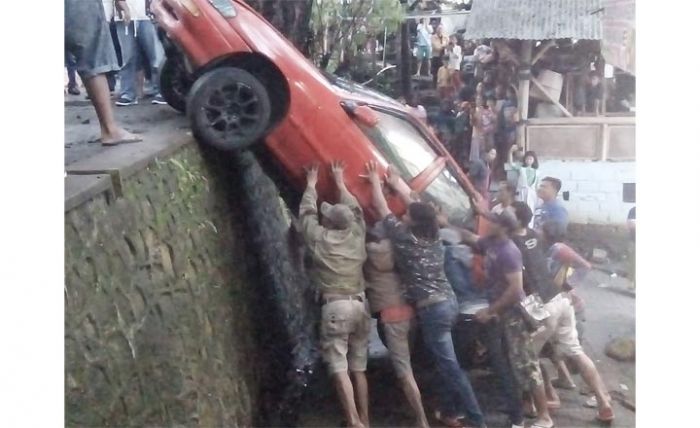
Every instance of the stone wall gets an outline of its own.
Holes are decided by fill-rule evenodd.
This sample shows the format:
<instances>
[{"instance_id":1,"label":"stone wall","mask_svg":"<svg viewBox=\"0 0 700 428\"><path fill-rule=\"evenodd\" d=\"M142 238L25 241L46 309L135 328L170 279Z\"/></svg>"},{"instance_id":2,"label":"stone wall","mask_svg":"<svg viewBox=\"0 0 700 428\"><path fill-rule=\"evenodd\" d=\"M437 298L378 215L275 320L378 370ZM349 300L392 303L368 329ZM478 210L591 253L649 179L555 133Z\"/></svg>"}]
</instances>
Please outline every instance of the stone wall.
<instances>
[{"instance_id":1,"label":"stone wall","mask_svg":"<svg viewBox=\"0 0 700 428\"><path fill-rule=\"evenodd\" d=\"M550 176L562 179L562 197L564 192L568 192L569 200L561 200L567 209L572 223L608 225L623 225L626 221L628 212L636 204L623 201L623 183L636 183L636 162L580 161L540 160L540 171L541 177Z\"/></svg>"},{"instance_id":2,"label":"stone wall","mask_svg":"<svg viewBox=\"0 0 700 428\"><path fill-rule=\"evenodd\" d=\"M257 357L260 351L254 336L254 287L249 279L239 207L230 197L230 183L223 172L226 167L206 166L196 145L189 143L165 160L154 160L148 167L120 180L117 198L111 186L73 207L66 207L65 223L65 423L69 426L253 426L260 386L257 382L263 369Z\"/></svg>"}]
</instances>

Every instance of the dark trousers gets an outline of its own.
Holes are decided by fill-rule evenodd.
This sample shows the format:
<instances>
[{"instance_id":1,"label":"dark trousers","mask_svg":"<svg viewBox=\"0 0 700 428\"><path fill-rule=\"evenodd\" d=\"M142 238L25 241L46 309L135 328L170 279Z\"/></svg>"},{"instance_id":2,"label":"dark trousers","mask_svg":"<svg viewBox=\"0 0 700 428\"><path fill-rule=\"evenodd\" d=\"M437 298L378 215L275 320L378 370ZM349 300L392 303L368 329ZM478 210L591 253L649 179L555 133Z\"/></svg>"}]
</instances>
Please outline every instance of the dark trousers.
<instances>
[{"instance_id":1,"label":"dark trousers","mask_svg":"<svg viewBox=\"0 0 700 428\"><path fill-rule=\"evenodd\" d=\"M417 310L418 320L423 337L424 344L429 351L435 363L440 384L438 389L441 411L446 417L456 417L458 413L463 411L471 423L479 427L485 426L484 417L477 400L469 379L458 363L452 339L452 328L456 320L458 309L456 300L453 298L446 301L436 303Z\"/></svg>"},{"instance_id":2,"label":"dark trousers","mask_svg":"<svg viewBox=\"0 0 700 428\"><path fill-rule=\"evenodd\" d=\"M512 424L521 424L524 418L522 407L522 397L520 393L520 389L517 385L510 362L508 355L508 351L503 326L500 322L492 321L485 327L483 339L488 350L490 364L498 380L503 396L506 400L508 415Z\"/></svg>"},{"instance_id":3,"label":"dark trousers","mask_svg":"<svg viewBox=\"0 0 700 428\"><path fill-rule=\"evenodd\" d=\"M433 56L430 63L431 65L431 71L433 82L433 87L437 88L437 74L438 70L442 65L442 58L440 57Z\"/></svg>"}]
</instances>

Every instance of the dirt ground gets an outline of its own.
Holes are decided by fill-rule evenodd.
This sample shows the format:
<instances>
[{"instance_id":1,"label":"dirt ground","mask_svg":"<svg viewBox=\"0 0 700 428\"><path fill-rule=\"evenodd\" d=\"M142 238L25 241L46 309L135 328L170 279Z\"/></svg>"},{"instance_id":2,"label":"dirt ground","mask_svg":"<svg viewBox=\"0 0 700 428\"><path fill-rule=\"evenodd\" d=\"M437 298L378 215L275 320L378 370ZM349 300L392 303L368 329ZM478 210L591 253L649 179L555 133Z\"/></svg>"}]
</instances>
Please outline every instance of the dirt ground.
<instances>
[{"instance_id":1,"label":"dirt ground","mask_svg":"<svg viewBox=\"0 0 700 428\"><path fill-rule=\"evenodd\" d=\"M589 356L593 359L610 391L616 391L625 396L629 402L634 403L635 391L635 362L617 362L604 354L605 345L611 339L617 337L635 337L635 296L626 291L627 281L620 278L612 278L602 271L592 271L576 290L586 303L586 318L582 343ZM373 427L388 427L411 426L413 421L411 411L396 383L381 344L375 339L368 370L368 378L370 390L370 421ZM300 427L323 427L342 426L342 414L331 385L324 376L313 386L302 412ZM553 416L556 426L560 428L600 427L595 420L595 410L582 406L588 397L579 392L586 387L579 375L573 375L578 387L576 391L559 390L562 405L561 409L554 411ZM486 414L489 427L509 427L505 414L501 411L504 405L495 386L496 382L490 372L480 369L469 372L469 377L476 391L480 403ZM621 405L620 400L614 400L616 419L613 426L626 428L635 426L635 413ZM427 410L431 419L434 395L430 393L430 380L427 375L416 373ZM435 420L431 420L431 425L440 426ZM550 365L549 372L556 376Z\"/></svg>"},{"instance_id":2,"label":"dirt ground","mask_svg":"<svg viewBox=\"0 0 700 428\"><path fill-rule=\"evenodd\" d=\"M78 96L67 95L65 98L66 104L64 111L64 132L65 166L81 159L96 155L101 152L108 151L111 147L104 147L98 142L93 142L100 136L99 125L93 107L85 97L84 93ZM150 104L150 100L146 99L136 106L120 107L114 106L115 115L119 123L129 131L140 134L144 138L143 142L132 144L147 144L149 136L166 130L179 129L184 133L190 131L184 116L168 106Z\"/></svg>"},{"instance_id":3,"label":"dirt ground","mask_svg":"<svg viewBox=\"0 0 700 428\"><path fill-rule=\"evenodd\" d=\"M593 271L587 277L585 283L578 287L578 293L586 302L586 319L583 343L586 350L596 363L609 389L620 393L633 403L635 395L635 362L617 362L604 354L604 347L610 339L618 337L635 337L635 295L625 290L629 282L623 278L612 276L604 271ZM369 370L371 421L373 426L380 427L412 426L412 415L395 381L381 344L375 339L372 349ZM65 121L65 165L110 149L89 141L99 137L99 126L92 106L82 96L66 96ZM143 134L144 142L135 144L148 144L149 136L166 130L181 129L183 133L189 132L185 117L167 106L152 105L146 101L139 105L130 107L115 107L117 118L128 130ZM311 387L302 409L300 426L313 427L341 426L342 416L332 388L326 376L322 374ZM563 407L553 413L556 427L563 428L596 427L594 410L582 407L587 397L576 391L560 391ZM476 370L469 373L490 427L506 427L506 417L500 410L503 406L491 374L484 370ZM616 427L635 427L635 413L615 400ZM417 374L428 412L432 414L433 395L430 389L429 371ZM579 376L574 376L580 388L584 384Z\"/></svg>"}]
</instances>

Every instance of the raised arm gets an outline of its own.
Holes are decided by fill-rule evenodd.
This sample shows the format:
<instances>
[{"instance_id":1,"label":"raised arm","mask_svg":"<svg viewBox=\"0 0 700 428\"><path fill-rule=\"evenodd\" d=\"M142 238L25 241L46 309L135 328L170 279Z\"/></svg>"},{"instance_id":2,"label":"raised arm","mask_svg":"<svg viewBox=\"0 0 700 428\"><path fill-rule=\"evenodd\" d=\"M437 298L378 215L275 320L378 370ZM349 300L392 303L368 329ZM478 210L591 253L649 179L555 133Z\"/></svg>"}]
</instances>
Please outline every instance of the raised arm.
<instances>
[{"instance_id":1,"label":"raised arm","mask_svg":"<svg viewBox=\"0 0 700 428\"><path fill-rule=\"evenodd\" d=\"M299 216L302 230L302 234L307 245L316 241L321 235L324 229L319 225L317 206L317 195L316 186L318 178L318 165L312 165L306 169L307 173L307 185L300 204L299 212Z\"/></svg>"},{"instance_id":2,"label":"raised arm","mask_svg":"<svg viewBox=\"0 0 700 428\"><path fill-rule=\"evenodd\" d=\"M338 189L340 197L339 199L340 203L350 206L352 208L356 208L361 210L359 203L355 197L348 190L344 180L344 174L345 166L344 162L340 161L334 161L331 165L331 172L335 183Z\"/></svg>"},{"instance_id":3,"label":"raised arm","mask_svg":"<svg viewBox=\"0 0 700 428\"><path fill-rule=\"evenodd\" d=\"M372 160L366 163L367 178L372 186L372 202L375 209L382 219L388 216L391 212L382 191L380 178L377 169L376 161Z\"/></svg>"},{"instance_id":4,"label":"raised arm","mask_svg":"<svg viewBox=\"0 0 700 428\"><path fill-rule=\"evenodd\" d=\"M441 207L435 207L437 212L437 218L440 228L448 228L453 230L459 233L463 242L471 246L474 246L480 238L480 236L470 231L470 230L457 227L450 224L447 215L443 211Z\"/></svg>"},{"instance_id":5,"label":"raised arm","mask_svg":"<svg viewBox=\"0 0 700 428\"><path fill-rule=\"evenodd\" d=\"M359 225L362 229L362 234L366 229L366 227L362 208L355 196L351 194L346 185L344 179L344 175L345 165L343 161L332 161L331 168L331 172L335 183L339 192L339 202L350 207L354 214L355 218L355 223Z\"/></svg>"},{"instance_id":6,"label":"raised arm","mask_svg":"<svg viewBox=\"0 0 700 428\"><path fill-rule=\"evenodd\" d=\"M387 182L392 189L398 194L403 203L407 206L412 203L418 201L411 192L407 191L407 186L402 183L400 177L398 173L393 165L389 165L387 169L387 174L386 178Z\"/></svg>"}]
</instances>

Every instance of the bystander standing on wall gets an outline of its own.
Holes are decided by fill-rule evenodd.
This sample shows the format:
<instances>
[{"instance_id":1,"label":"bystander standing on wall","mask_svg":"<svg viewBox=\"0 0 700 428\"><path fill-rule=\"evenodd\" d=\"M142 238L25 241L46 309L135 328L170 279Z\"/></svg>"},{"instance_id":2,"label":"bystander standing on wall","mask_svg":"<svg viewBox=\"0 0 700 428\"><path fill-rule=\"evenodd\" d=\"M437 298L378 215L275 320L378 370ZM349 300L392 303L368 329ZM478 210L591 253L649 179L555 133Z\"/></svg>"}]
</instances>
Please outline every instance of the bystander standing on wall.
<instances>
[{"instance_id":1,"label":"bystander standing on wall","mask_svg":"<svg viewBox=\"0 0 700 428\"><path fill-rule=\"evenodd\" d=\"M152 100L152 104L167 104L160 94L159 85L160 70L165 59L164 50L157 36L155 26L148 16L148 5L147 0L126 0L132 12L131 21L117 19L116 25L124 63L120 76L120 96L116 103L119 106L128 106L138 104L137 83L137 72L146 66L150 67L151 81L155 95Z\"/></svg>"}]
</instances>

